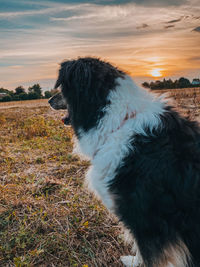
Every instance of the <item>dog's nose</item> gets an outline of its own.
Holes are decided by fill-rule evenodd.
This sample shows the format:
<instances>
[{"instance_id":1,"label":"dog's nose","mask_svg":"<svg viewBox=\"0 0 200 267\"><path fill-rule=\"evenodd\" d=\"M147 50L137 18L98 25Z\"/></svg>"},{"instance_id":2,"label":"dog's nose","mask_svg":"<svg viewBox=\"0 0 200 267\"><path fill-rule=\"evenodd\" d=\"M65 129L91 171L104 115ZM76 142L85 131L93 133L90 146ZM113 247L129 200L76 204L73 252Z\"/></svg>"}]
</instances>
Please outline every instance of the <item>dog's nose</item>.
<instances>
[{"instance_id":1,"label":"dog's nose","mask_svg":"<svg viewBox=\"0 0 200 267\"><path fill-rule=\"evenodd\" d=\"M52 98L54 97L51 97L48 101L48 102L52 108L54 105L54 100Z\"/></svg>"}]
</instances>

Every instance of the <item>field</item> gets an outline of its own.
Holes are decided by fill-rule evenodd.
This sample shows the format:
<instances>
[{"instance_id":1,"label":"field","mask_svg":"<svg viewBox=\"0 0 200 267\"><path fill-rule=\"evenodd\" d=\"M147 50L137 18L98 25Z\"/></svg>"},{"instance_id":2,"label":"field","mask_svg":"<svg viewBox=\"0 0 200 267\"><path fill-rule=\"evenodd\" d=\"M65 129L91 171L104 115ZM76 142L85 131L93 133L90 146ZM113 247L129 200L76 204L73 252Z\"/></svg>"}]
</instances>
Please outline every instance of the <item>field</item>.
<instances>
[{"instance_id":1,"label":"field","mask_svg":"<svg viewBox=\"0 0 200 267\"><path fill-rule=\"evenodd\" d=\"M156 92L159 94L165 93L170 99L172 103L176 108L179 111L186 117L192 120L196 120L200 121L200 88L199 87L194 88L178 89L165 90L155 91Z\"/></svg>"},{"instance_id":2,"label":"field","mask_svg":"<svg viewBox=\"0 0 200 267\"><path fill-rule=\"evenodd\" d=\"M72 142L73 132L71 127L64 127L60 119L65 114L61 111L54 111L50 109L46 100L20 102L0 103L0 266L10 267L32 266L93 267L122 266L119 260L120 255L128 255L131 248L124 244L120 227L117 220L106 211L99 201L94 198L92 194L88 192L84 186L84 175L90 163L82 160L72 154ZM181 112L190 119L200 120L200 88L196 89L171 90L169 94L175 99L174 103Z\"/></svg>"}]
</instances>

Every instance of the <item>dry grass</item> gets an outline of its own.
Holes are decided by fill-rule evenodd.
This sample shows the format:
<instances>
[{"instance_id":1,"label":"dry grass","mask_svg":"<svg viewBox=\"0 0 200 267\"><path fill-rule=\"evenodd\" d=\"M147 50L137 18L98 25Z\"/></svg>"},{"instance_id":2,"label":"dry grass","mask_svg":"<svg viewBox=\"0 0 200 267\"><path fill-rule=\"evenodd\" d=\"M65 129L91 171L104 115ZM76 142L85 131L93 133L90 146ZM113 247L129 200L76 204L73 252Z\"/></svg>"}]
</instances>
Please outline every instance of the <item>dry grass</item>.
<instances>
[{"instance_id":1,"label":"dry grass","mask_svg":"<svg viewBox=\"0 0 200 267\"><path fill-rule=\"evenodd\" d=\"M200 88L196 88L175 89L165 90L159 90L153 91L160 94L165 93L173 100L173 105L175 105L178 109L178 110L182 112L184 116L185 116L192 120L199 120L200 122Z\"/></svg>"},{"instance_id":2,"label":"dry grass","mask_svg":"<svg viewBox=\"0 0 200 267\"><path fill-rule=\"evenodd\" d=\"M48 106L48 100L46 99L41 99L39 100L34 100L18 101L4 102L0 102L0 110L3 109L7 108L22 107L37 107L35 106L39 107Z\"/></svg>"},{"instance_id":3,"label":"dry grass","mask_svg":"<svg viewBox=\"0 0 200 267\"><path fill-rule=\"evenodd\" d=\"M72 155L72 128L65 128L61 122L62 112L55 112L47 107L39 107L37 102L35 108L29 107L9 108L0 110L0 230L0 266L96 266L121 266L119 259L120 255L129 253L128 248L124 247L120 234L120 229L116 219L111 217L102 206L83 186L83 178L89 163L85 161L80 161L78 157Z\"/></svg>"},{"instance_id":4,"label":"dry grass","mask_svg":"<svg viewBox=\"0 0 200 267\"><path fill-rule=\"evenodd\" d=\"M68 267L75 266L82 267L122 266L119 260L119 256L129 254L130 248L124 246L122 240L118 223L86 189L83 185L83 178L89 163L81 160L72 154L72 140L73 133L71 128L63 127L60 118L64 115L63 112L54 112L47 106L47 102L34 101L34 106L32 101L24 101L21 106L17 101L18 107L7 106L0 104L0 211L0 266L46 266L64 266ZM177 105L190 118L199 118L200 101L198 93L171 91L177 101Z\"/></svg>"}]
</instances>

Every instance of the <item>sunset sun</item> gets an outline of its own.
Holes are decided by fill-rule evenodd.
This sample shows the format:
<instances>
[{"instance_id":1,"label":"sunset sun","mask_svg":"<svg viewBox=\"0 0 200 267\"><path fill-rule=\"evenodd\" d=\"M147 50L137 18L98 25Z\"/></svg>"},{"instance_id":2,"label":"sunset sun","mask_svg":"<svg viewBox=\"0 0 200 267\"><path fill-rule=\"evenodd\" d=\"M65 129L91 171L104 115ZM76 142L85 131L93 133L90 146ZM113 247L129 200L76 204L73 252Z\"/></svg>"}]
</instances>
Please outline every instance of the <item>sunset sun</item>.
<instances>
[{"instance_id":1,"label":"sunset sun","mask_svg":"<svg viewBox=\"0 0 200 267\"><path fill-rule=\"evenodd\" d=\"M159 69L154 69L150 71L151 76L156 77L161 77L162 75L161 70Z\"/></svg>"}]
</instances>

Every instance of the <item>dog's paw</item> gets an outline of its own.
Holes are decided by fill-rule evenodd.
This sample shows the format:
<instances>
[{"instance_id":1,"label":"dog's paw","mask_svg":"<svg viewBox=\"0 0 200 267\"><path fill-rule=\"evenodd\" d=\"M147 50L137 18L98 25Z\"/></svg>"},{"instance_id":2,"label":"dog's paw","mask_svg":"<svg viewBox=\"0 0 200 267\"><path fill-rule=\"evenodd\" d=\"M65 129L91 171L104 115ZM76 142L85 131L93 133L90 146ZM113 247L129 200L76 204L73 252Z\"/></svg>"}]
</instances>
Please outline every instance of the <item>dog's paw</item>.
<instances>
[{"instance_id":1,"label":"dog's paw","mask_svg":"<svg viewBox=\"0 0 200 267\"><path fill-rule=\"evenodd\" d=\"M127 267L133 267L134 265L133 266L134 262L134 257L132 256L121 256L120 258L123 264Z\"/></svg>"},{"instance_id":2,"label":"dog's paw","mask_svg":"<svg viewBox=\"0 0 200 267\"><path fill-rule=\"evenodd\" d=\"M128 255L130 256L121 256L120 258L123 264L127 267L137 267L141 266L142 262L140 260L139 261L137 256L132 256Z\"/></svg>"}]
</instances>

